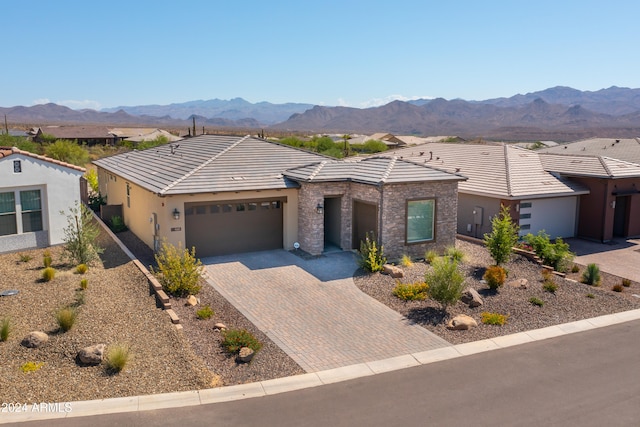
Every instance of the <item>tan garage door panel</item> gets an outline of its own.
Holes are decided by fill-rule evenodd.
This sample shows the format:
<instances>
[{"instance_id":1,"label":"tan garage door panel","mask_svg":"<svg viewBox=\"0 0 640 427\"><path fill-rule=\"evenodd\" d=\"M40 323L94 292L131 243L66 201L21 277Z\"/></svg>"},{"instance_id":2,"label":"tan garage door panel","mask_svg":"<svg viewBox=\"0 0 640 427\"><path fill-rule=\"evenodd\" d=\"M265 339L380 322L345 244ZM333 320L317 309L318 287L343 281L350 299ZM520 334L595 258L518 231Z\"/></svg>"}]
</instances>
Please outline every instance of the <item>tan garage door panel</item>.
<instances>
[{"instance_id":1,"label":"tan garage door panel","mask_svg":"<svg viewBox=\"0 0 640 427\"><path fill-rule=\"evenodd\" d=\"M201 257L283 248L283 205L281 200L262 200L260 201L237 201L229 202L189 203L185 204L185 229L187 248L196 247L196 256Z\"/></svg>"}]
</instances>

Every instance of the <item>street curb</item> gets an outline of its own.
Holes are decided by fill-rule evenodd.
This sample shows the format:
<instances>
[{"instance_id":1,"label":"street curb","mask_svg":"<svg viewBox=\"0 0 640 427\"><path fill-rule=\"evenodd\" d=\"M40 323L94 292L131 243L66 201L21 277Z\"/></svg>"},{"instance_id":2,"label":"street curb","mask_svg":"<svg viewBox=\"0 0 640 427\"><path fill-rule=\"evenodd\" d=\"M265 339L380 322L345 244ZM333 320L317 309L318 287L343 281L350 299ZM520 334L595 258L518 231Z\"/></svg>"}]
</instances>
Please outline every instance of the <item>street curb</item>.
<instances>
[{"instance_id":1,"label":"street curb","mask_svg":"<svg viewBox=\"0 0 640 427\"><path fill-rule=\"evenodd\" d=\"M404 355L382 360L362 363L334 369L258 382L210 389L97 400L26 405L23 412L0 413L0 424L52 419L77 417L192 406L226 402L270 395L310 388L442 361L488 351L496 350L618 324L640 319L640 308L629 311L616 313L509 335L473 342L449 346L428 351Z\"/></svg>"}]
</instances>

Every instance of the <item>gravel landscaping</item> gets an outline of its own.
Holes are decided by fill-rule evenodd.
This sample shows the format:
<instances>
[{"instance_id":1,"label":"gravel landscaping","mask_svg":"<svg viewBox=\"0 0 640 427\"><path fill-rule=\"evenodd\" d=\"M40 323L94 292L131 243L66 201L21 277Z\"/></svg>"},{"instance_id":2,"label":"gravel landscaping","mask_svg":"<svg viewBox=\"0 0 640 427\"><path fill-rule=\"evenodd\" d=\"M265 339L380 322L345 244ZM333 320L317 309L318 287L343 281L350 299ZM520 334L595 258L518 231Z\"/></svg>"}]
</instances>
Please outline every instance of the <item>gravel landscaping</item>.
<instances>
[{"instance_id":1,"label":"gravel landscaping","mask_svg":"<svg viewBox=\"0 0 640 427\"><path fill-rule=\"evenodd\" d=\"M423 301L403 301L392 294L398 280L402 283L413 283L424 281L425 272L430 268L425 262L416 262L410 267L402 267L405 275L401 280L380 273L370 274L360 270L355 274L354 280L359 289L415 322L454 344L469 342L565 323L612 313L640 308L640 299L631 295L640 293L640 283L633 282L620 293L611 291L611 287L622 282L621 278L603 272L601 285L596 287L554 276L558 288L555 293L546 292L542 286L541 266L517 254L505 267L508 272L507 282L525 278L528 283L526 290L504 284L497 293L492 291L481 281L486 267L492 265L493 261L483 245L457 240L456 247L464 252L465 258L460 267L466 277L466 285L477 290L485 302L481 307L471 308L459 301L444 313L436 302L427 299ZM457 314L465 314L474 318L479 326L468 330L450 330L445 327L446 321ZM502 326L481 324L481 312L499 313L509 316L506 324ZM568 274L567 279L579 280L584 267L580 265L580 273ZM532 296L545 302L542 307L530 303Z\"/></svg>"}]
</instances>

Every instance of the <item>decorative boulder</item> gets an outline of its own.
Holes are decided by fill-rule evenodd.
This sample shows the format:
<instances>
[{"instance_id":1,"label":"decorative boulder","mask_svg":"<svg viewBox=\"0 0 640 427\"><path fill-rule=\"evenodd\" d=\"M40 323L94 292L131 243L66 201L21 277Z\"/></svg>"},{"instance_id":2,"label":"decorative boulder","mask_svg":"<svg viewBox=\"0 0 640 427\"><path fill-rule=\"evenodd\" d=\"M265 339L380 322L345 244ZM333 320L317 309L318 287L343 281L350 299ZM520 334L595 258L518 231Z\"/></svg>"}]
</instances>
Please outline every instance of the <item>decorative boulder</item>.
<instances>
[{"instance_id":1,"label":"decorative boulder","mask_svg":"<svg viewBox=\"0 0 640 427\"><path fill-rule=\"evenodd\" d=\"M21 344L26 347L31 348L37 348L45 344L48 340L48 336L45 332L39 331L32 331L22 340Z\"/></svg>"},{"instance_id":2,"label":"decorative boulder","mask_svg":"<svg viewBox=\"0 0 640 427\"><path fill-rule=\"evenodd\" d=\"M225 330L228 328L222 323L217 323L214 325L214 329L219 330Z\"/></svg>"},{"instance_id":3,"label":"decorative boulder","mask_svg":"<svg viewBox=\"0 0 640 427\"><path fill-rule=\"evenodd\" d=\"M480 295L475 289L471 288L466 288L463 292L460 299L463 303L468 304L472 308L477 307L483 305L483 301Z\"/></svg>"},{"instance_id":4,"label":"decorative boulder","mask_svg":"<svg viewBox=\"0 0 640 427\"><path fill-rule=\"evenodd\" d=\"M515 288L523 289L527 289L528 285L528 280L524 278L514 280L507 283L507 287L508 286Z\"/></svg>"},{"instance_id":5,"label":"decorative boulder","mask_svg":"<svg viewBox=\"0 0 640 427\"><path fill-rule=\"evenodd\" d=\"M239 352L236 358L237 361L243 363L247 363L251 361L255 354L254 350L250 348L246 347L242 347Z\"/></svg>"},{"instance_id":6,"label":"decorative boulder","mask_svg":"<svg viewBox=\"0 0 640 427\"><path fill-rule=\"evenodd\" d=\"M189 295L186 302L186 305L190 306L194 306L198 304L198 302L197 298L193 295Z\"/></svg>"},{"instance_id":7,"label":"decorative boulder","mask_svg":"<svg viewBox=\"0 0 640 427\"><path fill-rule=\"evenodd\" d=\"M383 267L383 273L389 275L393 278L401 278L405 275L404 274L403 270L399 267L389 264L384 264Z\"/></svg>"},{"instance_id":8,"label":"decorative boulder","mask_svg":"<svg viewBox=\"0 0 640 427\"><path fill-rule=\"evenodd\" d=\"M105 344L97 344L92 346L86 347L80 350L77 355L78 360L83 364L92 365L96 365L100 364L103 360L104 356Z\"/></svg>"},{"instance_id":9,"label":"decorative boulder","mask_svg":"<svg viewBox=\"0 0 640 427\"><path fill-rule=\"evenodd\" d=\"M447 328L454 330L467 330L477 326L476 320L467 315L461 314L456 316L447 323Z\"/></svg>"}]
</instances>

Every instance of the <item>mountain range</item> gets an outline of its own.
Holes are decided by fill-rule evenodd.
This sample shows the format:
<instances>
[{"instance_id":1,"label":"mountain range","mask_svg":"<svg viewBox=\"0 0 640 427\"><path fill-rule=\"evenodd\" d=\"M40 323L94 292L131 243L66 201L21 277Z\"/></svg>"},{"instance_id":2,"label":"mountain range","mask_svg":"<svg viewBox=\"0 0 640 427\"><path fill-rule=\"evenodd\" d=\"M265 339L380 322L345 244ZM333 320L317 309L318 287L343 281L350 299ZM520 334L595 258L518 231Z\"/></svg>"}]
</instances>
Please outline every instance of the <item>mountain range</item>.
<instances>
[{"instance_id":1,"label":"mountain range","mask_svg":"<svg viewBox=\"0 0 640 427\"><path fill-rule=\"evenodd\" d=\"M251 103L241 98L226 101L218 99L193 101L178 104L119 107L100 111L90 110L74 110L54 104L23 107L0 108L0 114L6 114L9 122L36 125L48 123L90 123L130 125L189 126L195 117L198 127L257 129L264 128L271 132L358 133L386 132L400 134L429 135L456 135L468 138L482 137L491 139L532 140L553 139L563 141L593 136L626 138L640 136L640 89L613 87L596 91L581 91L567 87L558 86L540 91L504 98L498 98L479 101L468 101L460 99L448 100L442 98L392 102L382 106L363 109L344 107L330 107L296 103L274 104L267 102Z\"/></svg>"}]
</instances>

